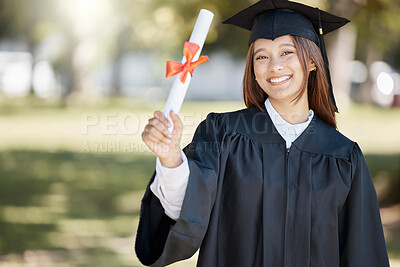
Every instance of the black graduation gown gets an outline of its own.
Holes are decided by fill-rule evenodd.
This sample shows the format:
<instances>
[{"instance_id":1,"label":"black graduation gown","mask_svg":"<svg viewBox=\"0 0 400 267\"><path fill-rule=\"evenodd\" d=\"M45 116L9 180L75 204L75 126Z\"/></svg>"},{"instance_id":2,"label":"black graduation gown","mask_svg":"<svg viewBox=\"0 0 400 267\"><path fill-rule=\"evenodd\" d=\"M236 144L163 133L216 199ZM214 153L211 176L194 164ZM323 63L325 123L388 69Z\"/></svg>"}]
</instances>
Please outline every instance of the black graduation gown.
<instances>
[{"instance_id":1,"label":"black graduation gown","mask_svg":"<svg viewBox=\"0 0 400 267\"><path fill-rule=\"evenodd\" d=\"M184 149L190 169L189 181L180 216L176 222L165 215L159 200L148 187L143 198L135 247L138 258L144 265L163 266L192 256L200 248L197 266L204 267L304 267L334 267L338 266L361 267L384 267L389 265L376 194L369 171L359 146L328 125L315 115L308 127L292 144L288 152L284 140L276 130L267 112L254 107L229 113L212 113L198 126L192 142Z\"/></svg>"}]
</instances>

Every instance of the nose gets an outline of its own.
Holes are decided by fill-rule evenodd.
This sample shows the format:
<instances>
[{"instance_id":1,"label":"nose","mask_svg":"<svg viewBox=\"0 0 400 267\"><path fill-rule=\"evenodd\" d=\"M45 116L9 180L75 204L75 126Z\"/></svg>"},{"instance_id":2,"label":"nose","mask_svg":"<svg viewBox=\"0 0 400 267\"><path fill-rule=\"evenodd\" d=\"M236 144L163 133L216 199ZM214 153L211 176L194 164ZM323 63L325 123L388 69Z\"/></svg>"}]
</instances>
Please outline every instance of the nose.
<instances>
[{"instance_id":1,"label":"nose","mask_svg":"<svg viewBox=\"0 0 400 267\"><path fill-rule=\"evenodd\" d=\"M283 68L284 70L284 65L282 59L278 57L273 57L272 59L271 57L270 64L270 72L277 72L282 70Z\"/></svg>"}]
</instances>

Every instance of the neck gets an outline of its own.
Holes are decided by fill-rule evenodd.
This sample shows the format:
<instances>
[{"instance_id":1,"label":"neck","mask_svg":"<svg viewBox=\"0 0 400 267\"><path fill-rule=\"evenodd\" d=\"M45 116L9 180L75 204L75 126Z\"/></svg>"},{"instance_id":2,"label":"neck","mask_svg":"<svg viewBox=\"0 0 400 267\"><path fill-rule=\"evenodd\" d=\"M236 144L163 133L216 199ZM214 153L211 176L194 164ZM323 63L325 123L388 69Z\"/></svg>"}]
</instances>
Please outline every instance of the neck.
<instances>
[{"instance_id":1,"label":"neck","mask_svg":"<svg viewBox=\"0 0 400 267\"><path fill-rule=\"evenodd\" d=\"M305 122L308 120L309 116L309 110L308 99L303 97L301 97L298 102L292 101L294 102L285 102L272 99L270 99L270 103L282 118L286 121L292 124L296 124Z\"/></svg>"}]
</instances>

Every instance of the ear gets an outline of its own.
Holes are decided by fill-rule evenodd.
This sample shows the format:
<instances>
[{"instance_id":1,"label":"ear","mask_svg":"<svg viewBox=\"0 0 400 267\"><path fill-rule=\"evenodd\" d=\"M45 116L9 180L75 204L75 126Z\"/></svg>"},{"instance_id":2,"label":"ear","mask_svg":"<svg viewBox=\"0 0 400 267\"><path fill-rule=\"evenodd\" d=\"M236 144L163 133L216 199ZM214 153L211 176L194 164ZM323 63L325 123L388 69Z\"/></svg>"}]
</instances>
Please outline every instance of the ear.
<instances>
[{"instance_id":1,"label":"ear","mask_svg":"<svg viewBox=\"0 0 400 267\"><path fill-rule=\"evenodd\" d=\"M314 62L312 60L309 65L309 72L314 71L316 70L316 66Z\"/></svg>"}]
</instances>

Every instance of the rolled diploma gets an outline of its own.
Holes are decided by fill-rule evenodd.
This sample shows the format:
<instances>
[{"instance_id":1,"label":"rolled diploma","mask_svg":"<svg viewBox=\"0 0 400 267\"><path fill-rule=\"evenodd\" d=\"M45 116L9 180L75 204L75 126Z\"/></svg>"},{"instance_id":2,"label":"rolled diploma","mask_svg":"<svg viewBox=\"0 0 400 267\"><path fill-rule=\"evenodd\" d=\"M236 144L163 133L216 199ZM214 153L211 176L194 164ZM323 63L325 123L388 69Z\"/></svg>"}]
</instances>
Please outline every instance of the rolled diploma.
<instances>
[{"instance_id":1,"label":"rolled diploma","mask_svg":"<svg viewBox=\"0 0 400 267\"><path fill-rule=\"evenodd\" d=\"M188 72L187 75L186 80L184 84L180 81L181 73L176 76L176 77L172 86L167 100L163 112L164 114L170 122L172 126L168 129L171 133L173 128L173 123L171 119L169 114L172 109L176 115L180 110L189 85L192 77ZM198 60L200 56L203 46L211 24L214 14L206 9L201 9L193 30L189 40L189 42L194 43L200 46L192 61L193 62ZM181 62L182 64L186 63L186 59L184 56Z\"/></svg>"}]
</instances>

